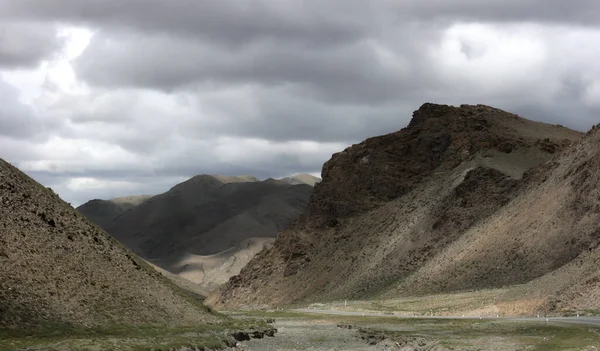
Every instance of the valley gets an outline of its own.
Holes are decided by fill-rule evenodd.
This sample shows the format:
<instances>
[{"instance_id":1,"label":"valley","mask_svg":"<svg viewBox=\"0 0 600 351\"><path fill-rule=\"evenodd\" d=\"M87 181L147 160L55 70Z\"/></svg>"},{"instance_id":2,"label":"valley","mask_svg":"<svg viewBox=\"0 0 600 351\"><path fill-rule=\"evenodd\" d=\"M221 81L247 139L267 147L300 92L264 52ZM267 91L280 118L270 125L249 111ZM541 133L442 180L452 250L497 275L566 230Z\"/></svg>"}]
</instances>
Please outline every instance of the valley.
<instances>
[{"instance_id":1,"label":"valley","mask_svg":"<svg viewBox=\"0 0 600 351\"><path fill-rule=\"evenodd\" d=\"M261 249L271 246L277 233L296 220L305 209L314 186L320 179L308 174L300 174L278 180L272 179L261 181L251 176L199 175L174 186L167 192L153 196L130 196L109 200L92 200L78 207L79 211L134 252L155 266L174 275L191 281L198 286L195 290L206 296L240 271Z\"/></svg>"},{"instance_id":2,"label":"valley","mask_svg":"<svg viewBox=\"0 0 600 351\"><path fill-rule=\"evenodd\" d=\"M581 133L561 126L540 123L485 105L450 106L427 103L414 112L410 124L400 131L368 139L335 154L322 167L323 180L307 174L263 181L251 176L197 175L160 194L91 200L75 210L58 196L5 161L0 161L0 220L3 230L0 242L0 349L15 350L246 350L512 350L596 350L600 344L599 211L600 128Z\"/></svg>"}]
</instances>

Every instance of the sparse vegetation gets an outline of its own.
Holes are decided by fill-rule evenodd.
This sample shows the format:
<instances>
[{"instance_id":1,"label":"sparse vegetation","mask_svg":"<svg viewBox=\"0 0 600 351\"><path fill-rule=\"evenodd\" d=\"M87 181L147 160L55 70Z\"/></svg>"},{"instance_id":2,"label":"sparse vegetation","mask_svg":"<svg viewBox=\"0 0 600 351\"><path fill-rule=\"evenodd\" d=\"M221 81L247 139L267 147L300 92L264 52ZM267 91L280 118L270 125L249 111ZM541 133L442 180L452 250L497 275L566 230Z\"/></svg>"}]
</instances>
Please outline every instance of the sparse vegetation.
<instances>
[{"instance_id":1,"label":"sparse vegetation","mask_svg":"<svg viewBox=\"0 0 600 351\"><path fill-rule=\"evenodd\" d=\"M263 330L271 327L264 322L252 319L236 320L230 319L223 323L192 326L165 326L155 325L117 326L98 328L76 328L66 325L55 325L27 330L0 330L0 350L13 350L17 349L40 350L129 350L142 351L151 350L155 351L169 350L186 346L199 348L214 349L224 348L233 340L231 334L241 330Z\"/></svg>"}]
</instances>

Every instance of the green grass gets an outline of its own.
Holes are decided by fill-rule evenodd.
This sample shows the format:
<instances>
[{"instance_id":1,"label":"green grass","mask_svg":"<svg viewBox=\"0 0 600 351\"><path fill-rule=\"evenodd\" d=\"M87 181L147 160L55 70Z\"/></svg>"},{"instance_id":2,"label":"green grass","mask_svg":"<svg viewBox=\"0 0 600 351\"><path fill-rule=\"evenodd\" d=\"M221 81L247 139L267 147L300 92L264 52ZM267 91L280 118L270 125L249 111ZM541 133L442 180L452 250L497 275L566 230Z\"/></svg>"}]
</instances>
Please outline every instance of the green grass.
<instances>
[{"instance_id":1,"label":"green grass","mask_svg":"<svg viewBox=\"0 0 600 351\"><path fill-rule=\"evenodd\" d=\"M265 322L251 319L237 320L230 319L222 323L193 326L151 326L147 325L127 326L120 325L106 328L74 328L68 325L53 325L27 330L0 330L0 350L16 350L26 348L30 350L112 350L116 349L137 351L150 350L156 351L168 350L176 347L191 346L199 348L219 349L225 346L224 341L228 339L232 332L254 328L259 329L268 327Z\"/></svg>"}]
</instances>

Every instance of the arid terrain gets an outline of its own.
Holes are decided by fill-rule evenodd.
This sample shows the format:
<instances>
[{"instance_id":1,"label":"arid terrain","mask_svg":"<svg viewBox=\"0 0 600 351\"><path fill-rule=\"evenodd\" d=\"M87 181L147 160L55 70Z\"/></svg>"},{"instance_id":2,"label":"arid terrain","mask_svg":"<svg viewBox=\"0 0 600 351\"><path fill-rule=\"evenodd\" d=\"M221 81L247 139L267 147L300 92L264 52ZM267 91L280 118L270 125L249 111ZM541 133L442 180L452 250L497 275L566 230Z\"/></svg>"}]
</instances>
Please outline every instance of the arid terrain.
<instances>
[{"instance_id":1,"label":"arid terrain","mask_svg":"<svg viewBox=\"0 0 600 351\"><path fill-rule=\"evenodd\" d=\"M161 195L91 201L75 210L59 197L4 161L0 161L0 223L5 228L0 239L0 350L186 350L227 348L234 350L397 350L409 351L484 350L597 350L600 345L600 234L600 194L596 186L600 181L600 127L583 134L560 126L536 122L484 105L454 107L425 103L404 130L369 139L336 154L323 167L322 183L307 175L261 181L251 177L196 176ZM216 313L201 302L224 312Z\"/></svg>"},{"instance_id":2,"label":"arid terrain","mask_svg":"<svg viewBox=\"0 0 600 351\"><path fill-rule=\"evenodd\" d=\"M317 185L307 210L297 225L279 234L272 249L259 254L235 277L207 299L209 305L221 309L275 307L301 302L305 303L349 299L394 298L511 287L493 306L505 314L595 309L597 305L596 280L593 268L597 253L598 198L594 186L598 167L600 134L594 130L585 135L560 126L536 122L487 106L452 106L424 104L414 115L407 128L395 133L369 139L334 155L323 167L323 182Z\"/></svg>"}]
</instances>

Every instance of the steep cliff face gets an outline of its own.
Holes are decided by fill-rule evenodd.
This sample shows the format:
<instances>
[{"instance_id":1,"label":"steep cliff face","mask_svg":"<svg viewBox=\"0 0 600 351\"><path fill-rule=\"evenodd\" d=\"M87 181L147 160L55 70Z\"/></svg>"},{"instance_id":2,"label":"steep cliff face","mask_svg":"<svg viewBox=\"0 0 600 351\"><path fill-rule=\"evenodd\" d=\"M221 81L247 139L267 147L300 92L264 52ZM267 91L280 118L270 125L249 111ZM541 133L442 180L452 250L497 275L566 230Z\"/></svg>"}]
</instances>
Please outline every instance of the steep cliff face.
<instances>
[{"instance_id":1,"label":"steep cliff face","mask_svg":"<svg viewBox=\"0 0 600 351\"><path fill-rule=\"evenodd\" d=\"M404 289L401 283L410 279L441 256L467 233L493 218L504 208L542 178L544 171L531 169L555 157L557 153L581 138L582 134L563 127L535 122L484 105L455 107L425 103L414 115L408 127L397 132L368 139L333 156L323 167L323 181L317 184L307 210L294 228L280 233L272 249L261 253L219 291L208 298L208 302L217 308L248 307L284 304L300 300L312 300L392 294L418 294L436 291L451 291L471 288L471 282L455 283L454 270L440 275L441 284L423 285L422 289ZM516 275L512 278L476 282L475 286L496 286L500 284L520 283L541 276L564 261L562 257L554 263L542 266L529 275ZM514 272L530 262L524 260L514 264ZM449 261L441 260L436 267L442 270ZM479 271L476 266L469 271Z\"/></svg>"},{"instance_id":2,"label":"steep cliff face","mask_svg":"<svg viewBox=\"0 0 600 351\"><path fill-rule=\"evenodd\" d=\"M0 159L0 328L14 329L67 324L79 327L100 326L119 324L192 324L217 321L221 318L209 313L206 308L177 288L110 236L96 227L49 189L45 188L6 162Z\"/></svg>"}]
</instances>

